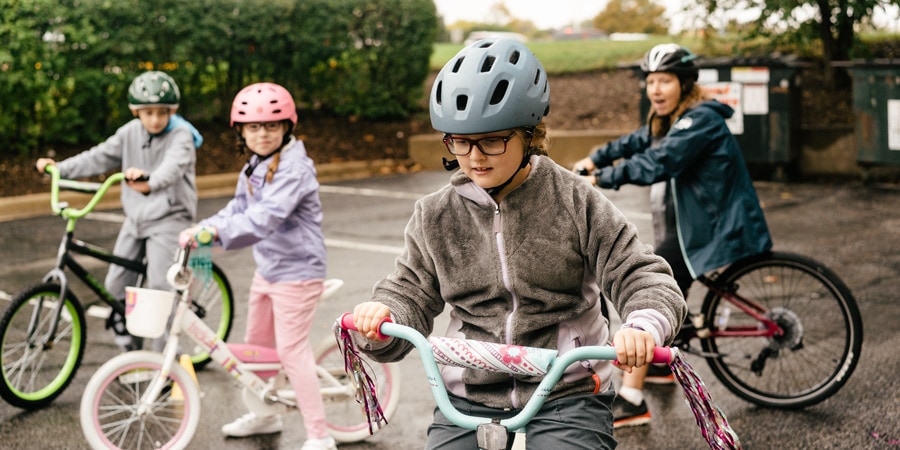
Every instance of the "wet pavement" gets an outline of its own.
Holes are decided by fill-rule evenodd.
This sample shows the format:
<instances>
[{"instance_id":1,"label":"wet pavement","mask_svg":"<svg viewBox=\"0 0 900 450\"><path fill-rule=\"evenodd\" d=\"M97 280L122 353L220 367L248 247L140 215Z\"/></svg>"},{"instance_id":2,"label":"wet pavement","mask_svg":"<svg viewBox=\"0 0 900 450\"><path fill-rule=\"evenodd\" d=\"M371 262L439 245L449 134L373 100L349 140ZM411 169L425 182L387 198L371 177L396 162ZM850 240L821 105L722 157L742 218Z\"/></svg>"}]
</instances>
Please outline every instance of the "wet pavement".
<instances>
[{"instance_id":1,"label":"wet pavement","mask_svg":"<svg viewBox=\"0 0 900 450\"><path fill-rule=\"evenodd\" d=\"M688 357L747 449L782 448L860 449L900 448L900 396L895 386L900 367L900 305L900 187L893 185L756 183L777 249L805 254L821 261L842 277L857 299L865 326L863 354L848 384L831 398L818 405L797 411L782 411L757 407L735 397L715 379L701 358ZM313 334L314 340L329 339L330 321L366 297L374 283L392 269L392 262L401 247L403 230L415 199L444 185L450 175L442 171L324 183L321 196L325 210L324 229L329 251L329 276L343 279L347 283L330 302L320 305ZM7 449L86 449L78 422L78 407L83 387L95 369L118 352L103 329L102 319L92 318L88 320L89 342L81 369L72 385L51 406L39 411L24 411L0 402L0 447ZM0 223L0 299L40 279L52 264L64 225L60 219L49 214ZM287 416L288 429L283 434L241 439L224 439L218 427L244 413L238 391L222 372L210 367L197 373L204 392L200 429L191 445L191 449L297 449L305 436L297 412ZM699 449L707 447L678 387L653 385L645 391L654 418L651 425L615 431L621 449ZM410 355L402 364L401 405L388 428L364 442L340 446L344 449L377 449L404 450L421 448L434 404L417 355ZM216 254L215 259L229 276L239 308L231 341L241 341L247 293L253 267L249 250ZM651 237L646 188L628 187L606 193L635 223L645 240ZM77 234L81 239L104 246L111 246L119 226L119 210L110 210L81 221ZM200 216L209 215L226 203L227 197L201 200ZM688 302L698 309L699 299L692 295ZM102 278L103 266L91 266Z\"/></svg>"}]
</instances>

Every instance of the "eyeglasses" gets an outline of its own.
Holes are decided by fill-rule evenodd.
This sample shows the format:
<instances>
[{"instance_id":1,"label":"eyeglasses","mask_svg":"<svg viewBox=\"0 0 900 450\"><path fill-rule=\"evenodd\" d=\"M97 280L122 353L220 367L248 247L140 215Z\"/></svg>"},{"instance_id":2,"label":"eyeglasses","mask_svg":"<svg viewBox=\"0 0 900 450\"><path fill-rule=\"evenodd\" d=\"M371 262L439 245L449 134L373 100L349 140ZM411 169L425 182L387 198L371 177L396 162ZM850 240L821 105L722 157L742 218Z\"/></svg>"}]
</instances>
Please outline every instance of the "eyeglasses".
<instances>
[{"instance_id":1,"label":"eyeglasses","mask_svg":"<svg viewBox=\"0 0 900 450\"><path fill-rule=\"evenodd\" d=\"M465 156L469 154L474 146L477 146L481 153L485 155L492 156L500 155L505 153L507 149L507 143L515 136L516 132L514 131L505 137L494 136L473 140L461 137L447 135L441 140L451 154L458 156Z\"/></svg>"},{"instance_id":2,"label":"eyeglasses","mask_svg":"<svg viewBox=\"0 0 900 450\"><path fill-rule=\"evenodd\" d=\"M280 130L283 124L282 122L276 122L267 122L247 123L243 124L243 128L248 131L253 132L257 132L263 128L264 128L268 131L272 132Z\"/></svg>"}]
</instances>

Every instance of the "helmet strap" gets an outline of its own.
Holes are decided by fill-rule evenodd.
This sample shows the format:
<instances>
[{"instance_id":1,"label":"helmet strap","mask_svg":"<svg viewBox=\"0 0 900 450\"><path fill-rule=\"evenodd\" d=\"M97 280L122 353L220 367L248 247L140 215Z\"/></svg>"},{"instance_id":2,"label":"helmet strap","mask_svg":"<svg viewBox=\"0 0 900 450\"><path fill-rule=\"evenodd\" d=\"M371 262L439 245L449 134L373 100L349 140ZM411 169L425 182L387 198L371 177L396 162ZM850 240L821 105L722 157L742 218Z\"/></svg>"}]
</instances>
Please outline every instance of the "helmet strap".
<instances>
[{"instance_id":1,"label":"helmet strap","mask_svg":"<svg viewBox=\"0 0 900 450\"><path fill-rule=\"evenodd\" d=\"M442 157L442 164L445 170L449 171L453 171L459 168L460 166L458 160L449 160L444 157Z\"/></svg>"},{"instance_id":2,"label":"helmet strap","mask_svg":"<svg viewBox=\"0 0 900 450\"><path fill-rule=\"evenodd\" d=\"M533 139L533 127L529 127L524 130L529 137L529 140L525 148L522 159L518 168L505 182L495 187L485 189L487 193L493 197L495 195L501 191L510 184L520 171L528 165L531 153L528 151L531 147Z\"/></svg>"},{"instance_id":3,"label":"helmet strap","mask_svg":"<svg viewBox=\"0 0 900 450\"><path fill-rule=\"evenodd\" d=\"M487 193L493 197L501 191L510 184L520 171L528 165L530 159L527 155L522 157L523 159L519 166L513 174L503 183L497 186L490 188L485 189Z\"/></svg>"}]
</instances>

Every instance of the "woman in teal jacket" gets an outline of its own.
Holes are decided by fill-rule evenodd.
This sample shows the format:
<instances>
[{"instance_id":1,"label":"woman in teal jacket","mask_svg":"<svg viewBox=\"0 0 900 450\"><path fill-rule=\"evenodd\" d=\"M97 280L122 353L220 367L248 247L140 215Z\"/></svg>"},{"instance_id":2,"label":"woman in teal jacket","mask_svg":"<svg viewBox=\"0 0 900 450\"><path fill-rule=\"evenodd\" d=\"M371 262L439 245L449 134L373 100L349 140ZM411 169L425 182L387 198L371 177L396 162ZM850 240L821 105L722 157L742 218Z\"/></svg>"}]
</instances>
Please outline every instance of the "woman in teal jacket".
<instances>
[{"instance_id":1,"label":"woman in teal jacket","mask_svg":"<svg viewBox=\"0 0 900 450\"><path fill-rule=\"evenodd\" d=\"M696 83L699 70L690 51L676 44L661 44L650 50L642 61L641 68L646 78L646 90L651 106L647 124L634 132L598 148L587 157L575 164L575 170L587 174L585 180L602 188L617 189L624 184L651 185L651 202L653 206L656 252L667 260L684 295L698 276L746 257L771 250L772 243L761 207L738 144L724 121L734 113L730 107L710 99ZM640 408L627 412L616 411L616 426L635 425L649 422L650 417L639 391L644 381L639 370L626 375L624 386L628 387L629 376L639 377L632 401Z\"/></svg>"}]
</instances>

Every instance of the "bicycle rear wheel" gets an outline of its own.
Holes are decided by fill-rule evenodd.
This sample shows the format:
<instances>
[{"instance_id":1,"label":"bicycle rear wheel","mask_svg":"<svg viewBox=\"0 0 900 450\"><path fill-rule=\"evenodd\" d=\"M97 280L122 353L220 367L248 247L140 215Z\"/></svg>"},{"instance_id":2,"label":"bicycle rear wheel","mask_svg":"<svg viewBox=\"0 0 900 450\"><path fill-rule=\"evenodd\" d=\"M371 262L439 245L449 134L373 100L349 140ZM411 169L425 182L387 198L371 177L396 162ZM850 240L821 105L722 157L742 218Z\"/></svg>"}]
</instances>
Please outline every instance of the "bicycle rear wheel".
<instances>
[{"instance_id":1,"label":"bicycle rear wheel","mask_svg":"<svg viewBox=\"0 0 900 450\"><path fill-rule=\"evenodd\" d=\"M208 326L215 331L217 336L226 342L232 327L235 309L231 286L223 271L217 265L212 264L212 275L208 282L195 282L191 287L191 307L194 313ZM191 360L196 368L202 368L212 360L206 351L197 348L191 351Z\"/></svg>"},{"instance_id":2,"label":"bicycle rear wheel","mask_svg":"<svg viewBox=\"0 0 900 450\"><path fill-rule=\"evenodd\" d=\"M86 342L86 328L83 307L71 293L65 294L63 308L58 319L53 313L60 300L60 285L53 283L42 283L30 287L15 296L0 320L0 354L2 377L0 384L0 397L12 405L29 410L45 407L61 394L73 379L81 363ZM55 334L50 334L55 322L56 326Z\"/></svg>"},{"instance_id":3,"label":"bicycle rear wheel","mask_svg":"<svg viewBox=\"0 0 900 450\"><path fill-rule=\"evenodd\" d=\"M355 442L363 440L370 436L368 421L362 407L356 400L356 391L349 376L345 372L344 358L340 348L334 338L325 338L317 345L314 351L316 362L320 373L319 380L325 406L327 426L330 435L338 442ZM378 363L367 359L369 372L376 384L376 393L386 419L390 421L399 404L400 396L400 371L396 364Z\"/></svg>"},{"instance_id":4,"label":"bicycle rear wheel","mask_svg":"<svg viewBox=\"0 0 900 450\"><path fill-rule=\"evenodd\" d=\"M134 351L119 355L101 366L86 385L80 407L80 420L83 433L91 448L140 450L145 449L183 449L187 447L195 433L199 423L200 407L199 388L189 374L179 364L174 364L167 380L168 384L156 400L144 412L139 409L141 397L159 375L164 361L162 354L145 351ZM180 396L174 395L176 385L181 392Z\"/></svg>"},{"instance_id":5,"label":"bicycle rear wheel","mask_svg":"<svg viewBox=\"0 0 900 450\"><path fill-rule=\"evenodd\" d=\"M801 408L819 403L834 394L847 382L860 357L863 337L863 325L857 305L850 291L836 274L811 258L784 252L771 252L735 262L715 280L715 284L763 307L768 318L777 322L784 331L782 336L768 337L713 337L701 340L703 351L719 354L706 359L715 376L732 392L743 399L762 406L789 409ZM706 324L711 330L760 326L759 322L711 290L705 298L702 309Z\"/></svg>"}]
</instances>

